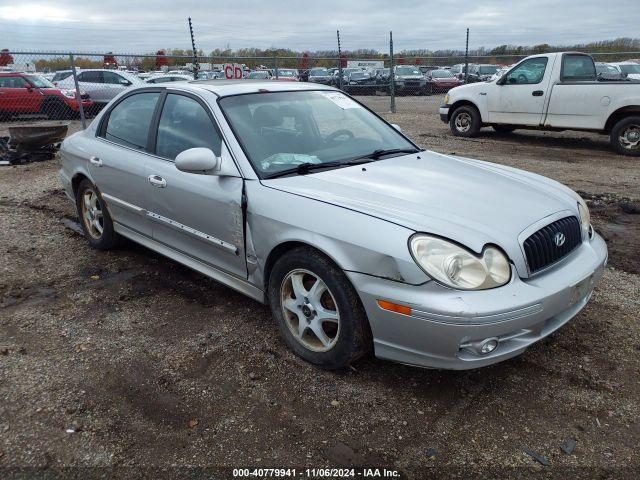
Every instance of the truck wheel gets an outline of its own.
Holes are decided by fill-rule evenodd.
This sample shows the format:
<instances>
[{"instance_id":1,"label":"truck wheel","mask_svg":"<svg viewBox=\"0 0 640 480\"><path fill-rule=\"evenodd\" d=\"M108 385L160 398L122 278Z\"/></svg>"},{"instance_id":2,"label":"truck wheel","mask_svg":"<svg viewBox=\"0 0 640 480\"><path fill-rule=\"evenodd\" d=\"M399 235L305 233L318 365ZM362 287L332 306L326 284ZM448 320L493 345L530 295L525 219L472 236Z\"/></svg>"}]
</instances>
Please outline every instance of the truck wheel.
<instances>
[{"instance_id":1,"label":"truck wheel","mask_svg":"<svg viewBox=\"0 0 640 480\"><path fill-rule=\"evenodd\" d=\"M500 125L495 125L491 127L498 133L505 134L513 132L515 129L515 127L504 126Z\"/></svg>"},{"instance_id":2,"label":"truck wheel","mask_svg":"<svg viewBox=\"0 0 640 480\"><path fill-rule=\"evenodd\" d=\"M640 116L630 116L619 120L614 126L610 135L610 140L613 147L620 154L631 156L640 156Z\"/></svg>"},{"instance_id":3,"label":"truck wheel","mask_svg":"<svg viewBox=\"0 0 640 480\"><path fill-rule=\"evenodd\" d=\"M466 137L473 137L477 135L481 127L481 118L479 112L475 107L465 105L457 108L453 113L450 119L450 127L452 132L455 136Z\"/></svg>"},{"instance_id":4,"label":"truck wheel","mask_svg":"<svg viewBox=\"0 0 640 480\"><path fill-rule=\"evenodd\" d=\"M338 369L347 366L370 351L371 347L371 335L366 314L355 290L342 271L328 258L316 250L302 247L294 249L276 261L269 278L267 292L272 314L278 325L282 336L291 350L306 361L327 369Z\"/></svg>"}]
</instances>

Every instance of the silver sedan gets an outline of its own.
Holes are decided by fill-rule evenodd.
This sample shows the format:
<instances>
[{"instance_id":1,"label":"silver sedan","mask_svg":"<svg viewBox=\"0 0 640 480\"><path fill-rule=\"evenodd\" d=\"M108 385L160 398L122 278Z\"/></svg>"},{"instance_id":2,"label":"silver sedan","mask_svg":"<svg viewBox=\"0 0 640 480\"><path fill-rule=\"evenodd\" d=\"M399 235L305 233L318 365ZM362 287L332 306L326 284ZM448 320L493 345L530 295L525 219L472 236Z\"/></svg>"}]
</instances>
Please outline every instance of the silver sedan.
<instances>
[{"instance_id":1,"label":"silver sedan","mask_svg":"<svg viewBox=\"0 0 640 480\"><path fill-rule=\"evenodd\" d=\"M341 368L371 351L379 357L419 366L454 369L476 368L513 357L566 323L586 305L607 261L605 241L591 228L588 208L577 194L555 181L513 168L422 150L387 122L342 92L319 84L217 80L132 88L112 100L87 130L69 136L62 145L63 166L59 176L70 199L76 205L88 243L98 249L112 249L124 236L268 305L286 343L300 357L325 368Z\"/></svg>"}]
</instances>

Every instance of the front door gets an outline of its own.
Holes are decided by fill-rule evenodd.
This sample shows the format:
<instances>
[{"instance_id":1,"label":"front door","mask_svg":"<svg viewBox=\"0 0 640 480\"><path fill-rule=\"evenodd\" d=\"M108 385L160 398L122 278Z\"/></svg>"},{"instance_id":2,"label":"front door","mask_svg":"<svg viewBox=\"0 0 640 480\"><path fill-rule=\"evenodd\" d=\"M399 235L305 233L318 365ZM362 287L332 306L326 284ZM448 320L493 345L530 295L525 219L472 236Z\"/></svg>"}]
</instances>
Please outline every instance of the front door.
<instances>
[{"instance_id":1,"label":"front door","mask_svg":"<svg viewBox=\"0 0 640 480\"><path fill-rule=\"evenodd\" d=\"M151 223L147 215L147 184L146 163L150 157L147 151L151 126L156 106L161 95L161 91L149 91L127 96L116 104L107 114L98 134L102 141L94 142L95 150L90 153L89 168L93 180L106 202L114 221L148 237L152 236Z\"/></svg>"},{"instance_id":2,"label":"front door","mask_svg":"<svg viewBox=\"0 0 640 480\"><path fill-rule=\"evenodd\" d=\"M497 83L493 84L487 99L489 123L538 126L542 122L545 102L549 94L552 65L548 65L548 57L534 57L523 61L510 71Z\"/></svg>"},{"instance_id":3,"label":"front door","mask_svg":"<svg viewBox=\"0 0 640 480\"><path fill-rule=\"evenodd\" d=\"M247 277L244 247L243 217L241 204L243 181L239 173L233 176L219 176L178 171L173 160L182 151L197 147L209 148L218 156L222 156L225 161L232 161L209 109L202 101L185 94L169 93L166 97L159 120L154 156L147 162L148 190L150 196L149 215L153 223L153 235L154 239L198 260L241 278Z\"/></svg>"}]
</instances>

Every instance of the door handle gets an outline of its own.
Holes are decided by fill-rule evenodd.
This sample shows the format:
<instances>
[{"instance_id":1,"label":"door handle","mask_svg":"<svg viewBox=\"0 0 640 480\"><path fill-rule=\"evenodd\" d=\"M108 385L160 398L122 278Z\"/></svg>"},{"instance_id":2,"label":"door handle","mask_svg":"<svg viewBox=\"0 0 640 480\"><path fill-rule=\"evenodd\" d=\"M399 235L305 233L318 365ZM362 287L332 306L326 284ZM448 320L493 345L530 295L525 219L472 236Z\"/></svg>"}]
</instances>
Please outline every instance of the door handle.
<instances>
[{"instance_id":1,"label":"door handle","mask_svg":"<svg viewBox=\"0 0 640 480\"><path fill-rule=\"evenodd\" d=\"M89 158L90 163L95 166L98 167L104 166L103 165L103 163L101 159L97 157L93 156Z\"/></svg>"},{"instance_id":2,"label":"door handle","mask_svg":"<svg viewBox=\"0 0 640 480\"><path fill-rule=\"evenodd\" d=\"M545 93L541 90L535 90L537 91L533 91L532 94L534 96L541 96Z\"/></svg>"},{"instance_id":3,"label":"door handle","mask_svg":"<svg viewBox=\"0 0 640 480\"><path fill-rule=\"evenodd\" d=\"M149 183L150 183L155 187L160 188L164 188L168 185L167 184L166 180L162 177L158 175L149 175L148 178Z\"/></svg>"}]
</instances>

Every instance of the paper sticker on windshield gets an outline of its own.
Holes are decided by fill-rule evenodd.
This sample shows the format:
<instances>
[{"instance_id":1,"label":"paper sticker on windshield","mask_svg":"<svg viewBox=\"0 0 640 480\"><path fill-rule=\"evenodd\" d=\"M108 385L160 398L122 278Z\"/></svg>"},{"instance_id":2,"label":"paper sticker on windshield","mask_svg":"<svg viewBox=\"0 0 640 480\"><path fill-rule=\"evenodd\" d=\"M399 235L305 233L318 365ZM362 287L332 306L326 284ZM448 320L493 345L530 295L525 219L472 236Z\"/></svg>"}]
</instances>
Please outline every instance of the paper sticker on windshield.
<instances>
[{"instance_id":1,"label":"paper sticker on windshield","mask_svg":"<svg viewBox=\"0 0 640 480\"><path fill-rule=\"evenodd\" d=\"M350 98L343 94L339 92L327 91L329 92L322 92L322 94L333 102L341 108L343 109L358 108L362 108L362 106Z\"/></svg>"}]
</instances>

